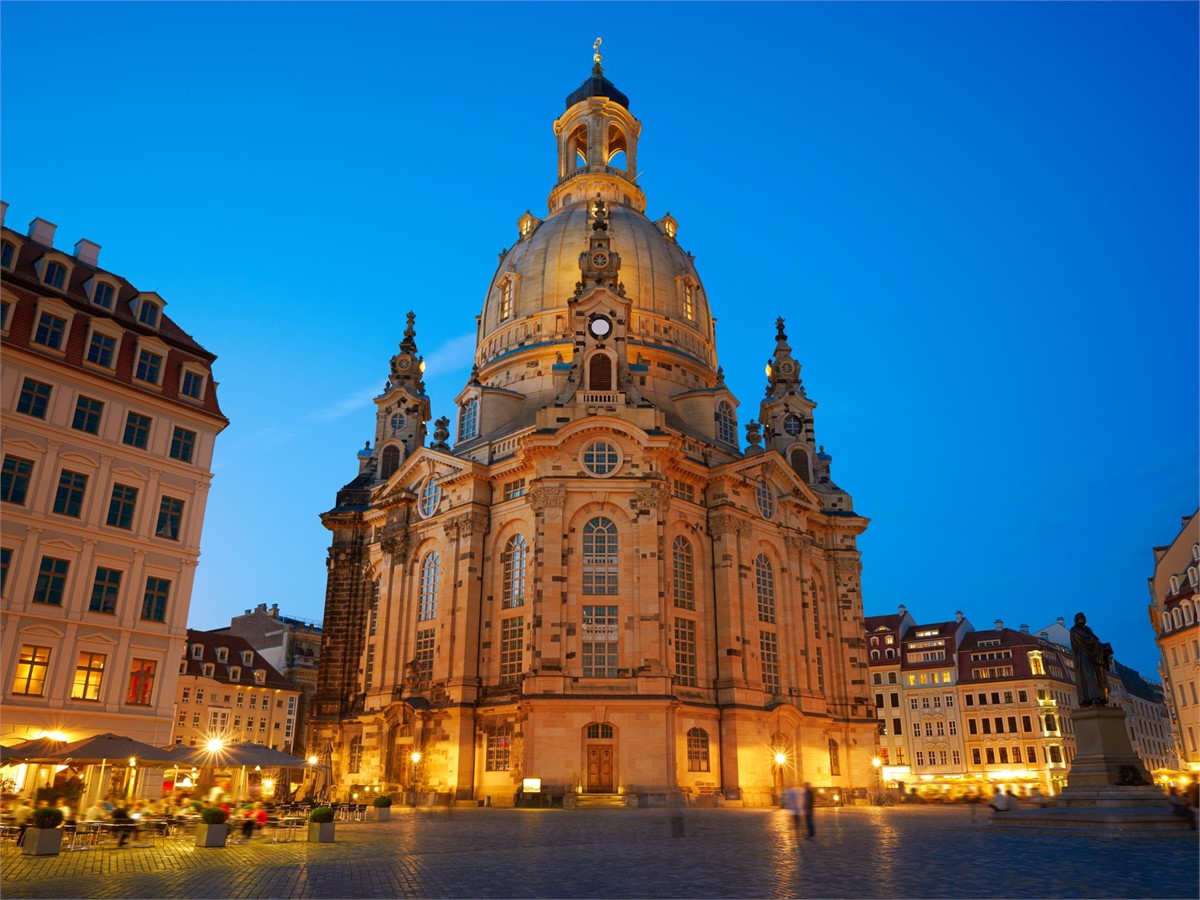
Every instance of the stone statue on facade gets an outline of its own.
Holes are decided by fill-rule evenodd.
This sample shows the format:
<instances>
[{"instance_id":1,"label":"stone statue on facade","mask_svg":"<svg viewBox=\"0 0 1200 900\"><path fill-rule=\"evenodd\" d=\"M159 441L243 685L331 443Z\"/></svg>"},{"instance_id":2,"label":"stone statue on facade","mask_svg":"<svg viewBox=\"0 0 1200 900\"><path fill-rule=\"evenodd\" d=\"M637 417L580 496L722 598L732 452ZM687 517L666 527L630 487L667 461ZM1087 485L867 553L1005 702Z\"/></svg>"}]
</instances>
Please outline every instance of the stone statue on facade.
<instances>
[{"instance_id":1,"label":"stone statue on facade","mask_svg":"<svg viewBox=\"0 0 1200 900\"><path fill-rule=\"evenodd\" d=\"M1071 645L1075 655L1075 672L1078 703L1080 707L1107 705L1108 691L1106 675L1111 667L1113 652L1111 644L1101 642L1086 622L1086 616L1081 612L1074 615L1074 626L1070 630Z\"/></svg>"}]
</instances>

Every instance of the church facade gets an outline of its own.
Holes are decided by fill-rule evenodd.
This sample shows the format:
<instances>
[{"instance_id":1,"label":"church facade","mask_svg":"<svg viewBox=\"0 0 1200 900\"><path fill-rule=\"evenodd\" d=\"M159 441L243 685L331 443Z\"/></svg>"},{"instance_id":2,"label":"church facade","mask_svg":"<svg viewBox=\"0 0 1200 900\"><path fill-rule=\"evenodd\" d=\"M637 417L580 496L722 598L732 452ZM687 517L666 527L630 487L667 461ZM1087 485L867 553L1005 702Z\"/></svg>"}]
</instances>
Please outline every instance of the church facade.
<instances>
[{"instance_id":1,"label":"church facade","mask_svg":"<svg viewBox=\"0 0 1200 900\"><path fill-rule=\"evenodd\" d=\"M484 300L472 375L458 397L453 438L448 418L432 423L412 312L377 406L374 440L359 454L359 472L321 519L332 534L320 668L307 749L328 761L337 798L376 790L445 802L526 803L772 803L785 787L804 781L838 794L873 786L877 725L868 695L857 538L868 525L830 475L831 459L816 441L814 411L780 318L763 339L770 356L764 397L740 444L736 400L723 381L708 296L669 214L652 221L635 178L639 131L628 99L605 77L597 54L595 67L554 123L558 167L545 219L521 215L516 243L504 254Z\"/></svg>"}]
</instances>

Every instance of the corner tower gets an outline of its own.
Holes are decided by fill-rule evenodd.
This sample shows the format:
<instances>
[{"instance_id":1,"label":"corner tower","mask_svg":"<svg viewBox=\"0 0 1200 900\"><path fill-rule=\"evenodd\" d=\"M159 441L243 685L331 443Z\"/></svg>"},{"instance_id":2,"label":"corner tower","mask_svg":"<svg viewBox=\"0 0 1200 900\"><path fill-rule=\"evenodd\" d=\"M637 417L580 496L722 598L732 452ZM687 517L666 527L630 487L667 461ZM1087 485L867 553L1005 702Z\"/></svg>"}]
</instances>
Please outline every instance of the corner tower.
<instances>
[{"instance_id":1,"label":"corner tower","mask_svg":"<svg viewBox=\"0 0 1200 900\"><path fill-rule=\"evenodd\" d=\"M483 298L473 370L457 399L457 430L441 417L426 447L384 433L398 407L415 413L410 439L422 436L431 412L419 378L396 373L377 402L376 447L405 446L394 471L369 449L360 477L342 489L323 522L333 533L313 751L331 759L338 799L371 784L404 799L514 803L525 778L541 779L539 802L557 805L732 801L763 806L800 780L836 792L872 784L876 726L867 693L857 537L868 525L828 476L828 458L813 442L813 411L779 320L767 397L742 449L734 397L724 382L707 294L669 212L651 220L635 172L640 125L629 112L630 100L605 77L597 53L591 75L570 97L555 125L558 170L544 219L525 210ZM412 346L396 359L417 360Z\"/></svg>"}]
</instances>

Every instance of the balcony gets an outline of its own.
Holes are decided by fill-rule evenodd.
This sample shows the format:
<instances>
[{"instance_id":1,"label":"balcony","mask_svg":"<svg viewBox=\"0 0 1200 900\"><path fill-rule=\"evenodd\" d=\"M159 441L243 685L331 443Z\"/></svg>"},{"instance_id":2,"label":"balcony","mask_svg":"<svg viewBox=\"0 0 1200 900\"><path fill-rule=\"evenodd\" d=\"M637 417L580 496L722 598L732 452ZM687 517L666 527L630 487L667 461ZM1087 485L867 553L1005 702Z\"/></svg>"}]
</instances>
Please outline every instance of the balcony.
<instances>
[{"instance_id":1,"label":"balcony","mask_svg":"<svg viewBox=\"0 0 1200 900\"><path fill-rule=\"evenodd\" d=\"M580 402L586 405L609 406L621 406L625 405L625 396L623 392L611 391L585 391L579 394Z\"/></svg>"}]
</instances>

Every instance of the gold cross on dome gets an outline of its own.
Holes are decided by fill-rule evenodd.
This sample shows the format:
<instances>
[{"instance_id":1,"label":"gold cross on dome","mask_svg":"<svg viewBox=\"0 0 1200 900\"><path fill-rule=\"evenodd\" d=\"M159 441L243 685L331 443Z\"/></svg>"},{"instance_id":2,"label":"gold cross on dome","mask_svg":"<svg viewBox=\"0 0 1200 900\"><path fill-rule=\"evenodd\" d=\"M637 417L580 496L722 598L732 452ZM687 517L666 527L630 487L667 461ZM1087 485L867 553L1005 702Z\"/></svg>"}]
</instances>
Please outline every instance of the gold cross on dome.
<instances>
[{"instance_id":1,"label":"gold cross on dome","mask_svg":"<svg viewBox=\"0 0 1200 900\"><path fill-rule=\"evenodd\" d=\"M597 37L593 45L594 53L594 62L597 66L601 64L601 56L599 49L602 43L602 37Z\"/></svg>"}]
</instances>

